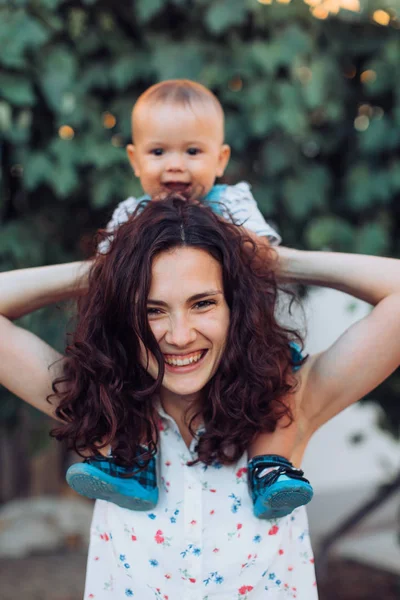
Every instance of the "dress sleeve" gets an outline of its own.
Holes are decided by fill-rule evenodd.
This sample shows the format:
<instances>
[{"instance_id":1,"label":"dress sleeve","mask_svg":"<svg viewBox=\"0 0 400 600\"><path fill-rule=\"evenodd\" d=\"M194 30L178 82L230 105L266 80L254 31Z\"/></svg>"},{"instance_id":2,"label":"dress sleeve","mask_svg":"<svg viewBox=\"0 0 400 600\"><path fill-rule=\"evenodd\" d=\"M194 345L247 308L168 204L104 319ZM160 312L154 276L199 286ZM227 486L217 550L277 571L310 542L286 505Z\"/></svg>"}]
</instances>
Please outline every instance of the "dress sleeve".
<instances>
[{"instance_id":1,"label":"dress sleeve","mask_svg":"<svg viewBox=\"0 0 400 600\"><path fill-rule=\"evenodd\" d=\"M142 199L139 199L135 197L130 197L118 204L113 213L111 218L106 227L106 231L111 234L115 232L121 224L125 223L134 212ZM113 236L110 235L98 244L98 253L105 254L109 249Z\"/></svg>"},{"instance_id":2,"label":"dress sleeve","mask_svg":"<svg viewBox=\"0 0 400 600\"><path fill-rule=\"evenodd\" d=\"M250 185L246 182L241 182L232 186L226 186L220 198L222 205L226 207L226 211L223 210L223 216L229 220L233 219L235 223L241 225L260 236L266 236L271 244L275 246L280 244L282 240L281 237L272 226L267 223L262 215L252 194Z\"/></svg>"}]
</instances>

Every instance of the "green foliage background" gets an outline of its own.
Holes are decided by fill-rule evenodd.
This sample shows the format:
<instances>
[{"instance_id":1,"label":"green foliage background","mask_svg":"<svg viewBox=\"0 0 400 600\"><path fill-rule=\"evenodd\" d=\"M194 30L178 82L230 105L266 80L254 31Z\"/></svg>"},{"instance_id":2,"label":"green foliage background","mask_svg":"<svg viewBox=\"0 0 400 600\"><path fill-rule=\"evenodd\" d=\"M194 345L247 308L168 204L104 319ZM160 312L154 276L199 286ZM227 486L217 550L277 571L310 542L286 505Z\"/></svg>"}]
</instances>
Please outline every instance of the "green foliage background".
<instances>
[{"instance_id":1,"label":"green foliage background","mask_svg":"<svg viewBox=\"0 0 400 600\"><path fill-rule=\"evenodd\" d=\"M65 261L89 255L93 230L105 224L114 206L127 196L141 191L130 170L123 147L130 140L130 112L133 102L146 87L159 80L173 77L197 79L216 92L227 112L227 140L233 147L233 157L227 176L227 181L249 180L263 213L278 225L287 246L400 256L400 153L400 33L398 20L388 27L374 25L369 18L375 8L385 8L385 0L364 2L362 15L341 11L339 17L321 21L311 16L308 6L299 0L286 4L261 5L257 0L39 0L0 1L0 147L2 167L0 206L0 270ZM54 307L25 318L25 324L59 347L63 346L66 316ZM396 435L400 430L400 377L395 376L371 396L383 405L387 423ZM0 418L10 423L16 420L15 401L3 389L0 393ZM108 111L116 116L116 125L109 130L103 125L103 114ZM74 129L73 139L61 139L58 128L66 125ZM361 115L361 125L370 124L363 132L354 128L354 120ZM376 72L366 78L364 71Z\"/></svg>"}]
</instances>

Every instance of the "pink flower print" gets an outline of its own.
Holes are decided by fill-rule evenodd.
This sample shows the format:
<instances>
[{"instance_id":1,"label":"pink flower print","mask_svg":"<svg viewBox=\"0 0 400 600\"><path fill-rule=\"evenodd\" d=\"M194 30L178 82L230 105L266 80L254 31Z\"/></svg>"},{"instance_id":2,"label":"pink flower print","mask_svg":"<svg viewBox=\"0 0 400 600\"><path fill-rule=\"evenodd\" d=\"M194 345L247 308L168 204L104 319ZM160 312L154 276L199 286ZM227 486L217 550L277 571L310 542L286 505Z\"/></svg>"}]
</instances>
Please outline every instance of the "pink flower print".
<instances>
[{"instance_id":1,"label":"pink flower print","mask_svg":"<svg viewBox=\"0 0 400 600\"><path fill-rule=\"evenodd\" d=\"M209 491L212 493L216 493L217 490L215 489L210 489Z\"/></svg>"},{"instance_id":2,"label":"pink flower print","mask_svg":"<svg viewBox=\"0 0 400 600\"><path fill-rule=\"evenodd\" d=\"M210 515L214 515L215 514L215 510L211 510L210 513Z\"/></svg>"},{"instance_id":3,"label":"pink flower print","mask_svg":"<svg viewBox=\"0 0 400 600\"><path fill-rule=\"evenodd\" d=\"M190 579L189 577L189 581L192 583L195 583L196 581L196 579L192 577Z\"/></svg>"},{"instance_id":4,"label":"pink flower print","mask_svg":"<svg viewBox=\"0 0 400 600\"><path fill-rule=\"evenodd\" d=\"M109 537L107 533L102 533L104 534L100 534L100 539L104 540L105 541L109 541L110 538Z\"/></svg>"},{"instance_id":5,"label":"pink flower print","mask_svg":"<svg viewBox=\"0 0 400 600\"><path fill-rule=\"evenodd\" d=\"M132 534L131 536L131 540L133 541L137 541L137 539L136 535Z\"/></svg>"},{"instance_id":6,"label":"pink flower print","mask_svg":"<svg viewBox=\"0 0 400 600\"><path fill-rule=\"evenodd\" d=\"M168 573L163 576L167 579L171 579L171 575L172 574Z\"/></svg>"},{"instance_id":7,"label":"pink flower print","mask_svg":"<svg viewBox=\"0 0 400 600\"><path fill-rule=\"evenodd\" d=\"M165 464L165 466L171 466L171 461L166 461Z\"/></svg>"},{"instance_id":8,"label":"pink flower print","mask_svg":"<svg viewBox=\"0 0 400 600\"><path fill-rule=\"evenodd\" d=\"M218 548L214 548L213 551L213 553L217 553L221 550Z\"/></svg>"},{"instance_id":9,"label":"pink flower print","mask_svg":"<svg viewBox=\"0 0 400 600\"><path fill-rule=\"evenodd\" d=\"M253 586L249 586L243 585L238 591L240 595L246 595L248 591L249 592L253 590Z\"/></svg>"},{"instance_id":10,"label":"pink flower print","mask_svg":"<svg viewBox=\"0 0 400 600\"><path fill-rule=\"evenodd\" d=\"M244 526L240 523L238 523L236 527L237 529L238 530L239 530Z\"/></svg>"},{"instance_id":11,"label":"pink flower print","mask_svg":"<svg viewBox=\"0 0 400 600\"><path fill-rule=\"evenodd\" d=\"M93 594L89 594L88 598L91 599L95 597Z\"/></svg>"},{"instance_id":12,"label":"pink flower print","mask_svg":"<svg viewBox=\"0 0 400 600\"><path fill-rule=\"evenodd\" d=\"M155 534L154 538L157 544L163 544L165 540L164 535L163 537L163 533L161 530L157 530L156 534Z\"/></svg>"},{"instance_id":13,"label":"pink flower print","mask_svg":"<svg viewBox=\"0 0 400 600\"><path fill-rule=\"evenodd\" d=\"M283 549L279 549L279 553L278 551L279 555L283 555L284 554L284 550Z\"/></svg>"},{"instance_id":14,"label":"pink flower print","mask_svg":"<svg viewBox=\"0 0 400 600\"><path fill-rule=\"evenodd\" d=\"M246 480L246 476L248 469L245 467L241 467L243 468L239 468L236 473L236 483L241 483L241 482Z\"/></svg>"},{"instance_id":15,"label":"pink flower print","mask_svg":"<svg viewBox=\"0 0 400 600\"><path fill-rule=\"evenodd\" d=\"M293 566L289 566L288 569L288 571L291 571L289 572L293 571Z\"/></svg>"},{"instance_id":16,"label":"pink flower print","mask_svg":"<svg viewBox=\"0 0 400 600\"><path fill-rule=\"evenodd\" d=\"M280 528L276 525L273 525L270 529L268 533L268 535L276 535L278 533L279 529Z\"/></svg>"},{"instance_id":17,"label":"pink flower print","mask_svg":"<svg viewBox=\"0 0 400 600\"><path fill-rule=\"evenodd\" d=\"M197 523L197 521L195 520L193 520L189 523L192 525L196 525Z\"/></svg>"}]
</instances>

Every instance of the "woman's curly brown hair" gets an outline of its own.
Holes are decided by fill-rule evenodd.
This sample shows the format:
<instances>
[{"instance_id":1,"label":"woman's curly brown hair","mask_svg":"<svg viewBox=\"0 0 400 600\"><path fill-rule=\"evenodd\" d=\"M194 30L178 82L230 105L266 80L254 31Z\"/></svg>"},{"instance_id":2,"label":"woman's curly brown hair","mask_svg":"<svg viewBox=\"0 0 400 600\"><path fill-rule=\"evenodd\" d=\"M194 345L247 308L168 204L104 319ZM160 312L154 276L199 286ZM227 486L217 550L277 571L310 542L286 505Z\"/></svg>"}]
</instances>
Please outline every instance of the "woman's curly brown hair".
<instances>
[{"instance_id":1,"label":"woman's curly brown hair","mask_svg":"<svg viewBox=\"0 0 400 600\"><path fill-rule=\"evenodd\" d=\"M154 409L154 401L161 388L164 374L163 355L149 326L147 315L147 300L151 282L152 261L161 252L184 246L205 250L221 264L224 294L230 310L230 324L224 352L218 369L203 391L201 406L197 413L204 421L205 431L198 438L198 458L207 465L217 460L225 465L237 461L258 432L273 432L278 419L284 415L292 419L291 411L283 399L295 389L294 362L290 348L292 340L302 344L300 334L279 324L275 316L278 296L278 288L275 275L275 252L254 242L241 228L222 220L208 208L195 201L189 201L174 193L164 200L149 202L144 208L140 207L132 217L118 229L107 253L97 255L90 272L88 293L79 300L77 326L66 352L63 376L54 382L53 391L60 401L56 414L64 423L52 432L57 439L67 439L77 452L87 449L97 455L99 446L111 443L115 460L123 465L137 465L138 445L146 440L150 450L141 458L148 459L156 451L158 440L158 417ZM160 368L156 381L149 375L140 360L140 340L156 359ZM192 432L193 417L189 425Z\"/></svg>"}]
</instances>

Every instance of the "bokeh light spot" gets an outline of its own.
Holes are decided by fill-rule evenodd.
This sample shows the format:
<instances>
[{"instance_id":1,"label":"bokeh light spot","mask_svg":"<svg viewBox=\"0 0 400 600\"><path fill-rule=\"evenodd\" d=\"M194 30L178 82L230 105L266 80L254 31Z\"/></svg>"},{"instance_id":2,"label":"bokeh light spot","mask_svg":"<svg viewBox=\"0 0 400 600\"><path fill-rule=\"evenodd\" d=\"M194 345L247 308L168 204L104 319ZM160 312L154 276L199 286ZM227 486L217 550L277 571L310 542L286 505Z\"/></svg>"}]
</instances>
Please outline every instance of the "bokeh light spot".
<instances>
[{"instance_id":1,"label":"bokeh light spot","mask_svg":"<svg viewBox=\"0 0 400 600\"><path fill-rule=\"evenodd\" d=\"M377 75L375 71L370 69L361 73L360 79L362 83L372 83L376 81Z\"/></svg>"},{"instance_id":2,"label":"bokeh light spot","mask_svg":"<svg viewBox=\"0 0 400 600\"><path fill-rule=\"evenodd\" d=\"M116 119L114 115L109 112L104 112L102 116L102 121L105 128L109 129L113 128L116 124Z\"/></svg>"},{"instance_id":3,"label":"bokeh light spot","mask_svg":"<svg viewBox=\"0 0 400 600\"><path fill-rule=\"evenodd\" d=\"M387 26L390 22L391 19L390 14L383 10L375 10L372 16L372 19L378 24L383 26Z\"/></svg>"},{"instance_id":4,"label":"bokeh light spot","mask_svg":"<svg viewBox=\"0 0 400 600\"><path fill-rule=\"evenodd\" d=\"M70 140L74 137L75 133L74 129L70 126L68 125L64 125L59 128L58 133L61 138L66 140Z\"/></svg>"}]
</instances>

